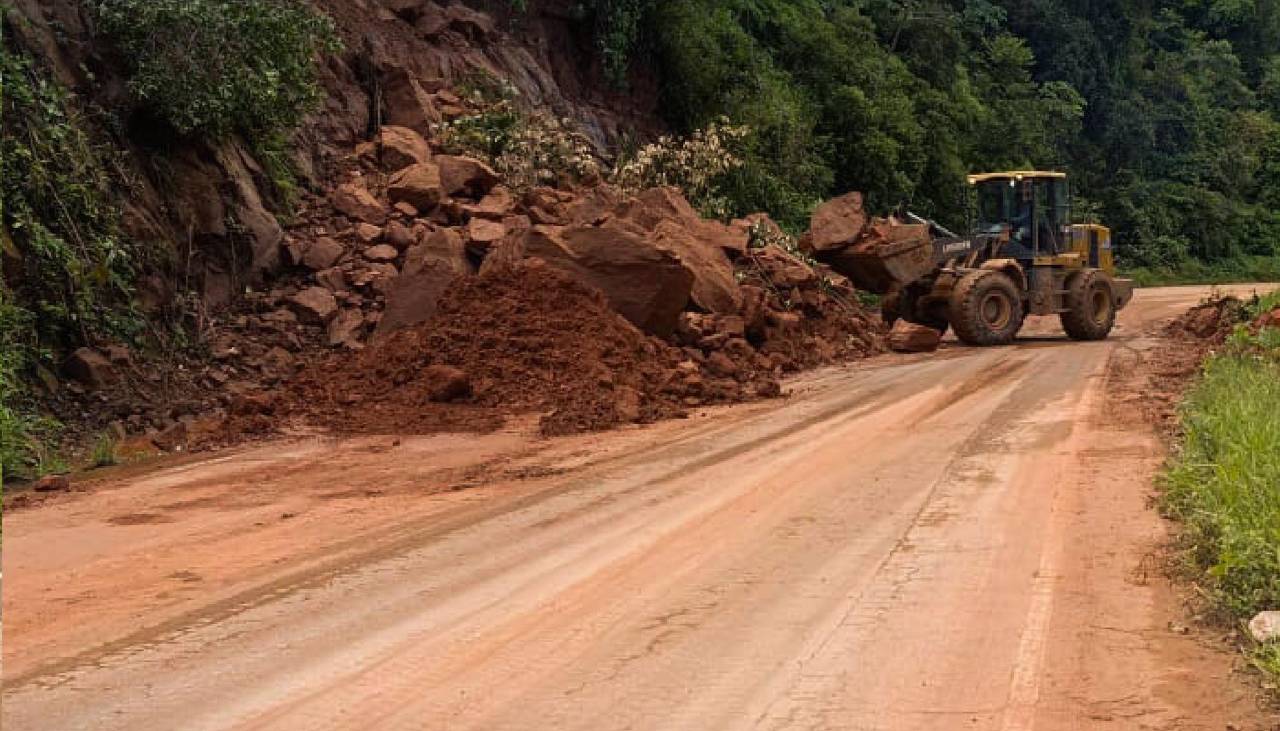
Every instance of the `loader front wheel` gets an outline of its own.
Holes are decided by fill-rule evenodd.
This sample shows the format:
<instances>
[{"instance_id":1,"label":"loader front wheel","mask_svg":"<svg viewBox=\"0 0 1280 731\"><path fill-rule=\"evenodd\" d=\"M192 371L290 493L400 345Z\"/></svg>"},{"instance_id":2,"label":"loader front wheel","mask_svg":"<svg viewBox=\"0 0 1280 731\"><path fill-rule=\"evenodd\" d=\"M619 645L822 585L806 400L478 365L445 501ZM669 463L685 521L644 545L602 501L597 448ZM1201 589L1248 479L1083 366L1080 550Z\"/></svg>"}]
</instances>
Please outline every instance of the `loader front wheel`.
<instances>
[{"instance_id":1,"label":"loader front wheel","mask_svg":"<svg viewBox=\"0 0 1280 731\"><path fill-rule=\"evenodd\" d=\"M1063 328L1070 338L1084 341L1105 339L1113 328L1116 314L1114 291L1110 278L1106 273L1095 269L1085 269L1071 275L1066 282L1065 311L1059 315Z\"/></svg>"},{"instance_id":2,"label":"loader front wheel","mask_svg":"<svg viewBox=\"0 0 1280 731\"><path fill-rule=\"evenodd\" d=\"M966 274L952 290L949 311L951 323L959 339L967 344L982 346L1003 345L1012 342L1023 322L1024 313L1017 287L1007 275L995 270L978 270Z\"/></svg>"}]
</instances>

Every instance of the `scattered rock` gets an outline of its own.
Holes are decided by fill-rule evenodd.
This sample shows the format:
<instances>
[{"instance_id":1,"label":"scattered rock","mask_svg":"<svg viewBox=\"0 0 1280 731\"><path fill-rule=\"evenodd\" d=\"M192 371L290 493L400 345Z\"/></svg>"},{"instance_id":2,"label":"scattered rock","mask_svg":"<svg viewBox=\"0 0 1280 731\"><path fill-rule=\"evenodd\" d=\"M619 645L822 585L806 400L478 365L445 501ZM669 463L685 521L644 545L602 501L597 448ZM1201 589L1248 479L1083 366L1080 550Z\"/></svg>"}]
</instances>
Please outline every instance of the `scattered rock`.
<instances>
[{"instance_id":1,"label":"scattered rock","mask_svg":"<svg viewBox=\"0 0 1280 731\"><path fill-rule=\"evenodd\" d=\"M314 325L326 325L337 313L337 304L334 296L326 287L314 286L302 290L286 300L288 306L302 323Z\"/></svg>"},{"instance_id":2,"label":"scattered rock","mask_svg":"<svg viewBox=\"0 0 1280 731\"><path fill-rule=\"evenodd\" d=\"M406 218L411 219L417 218L419 214L418 209L412 205L404 201L398 201L393 206L394 210Z\"/></svg>"},{"instance_id":3,"label":"scattered rock","mask_svg":"<svg viewBox=\"0 0 1280 731\"><path fill-rule=\"evenodd\" d=\"M391 125L381 127L379 138L381 157L380 161L384 169L395 172L414 164L430 162L432 158L430 147L420 134L412 129Z\"/></svg>"},{"instance_id":4,"label":"scattered rock","mask_svg":"<svg viewBox=\"0 0 1280 731\"><path fill-rule=\"evenodd\" d=\"M176 421L151 436L151 440L159 450L167 452L178 451L186 447L189 435L186 423L182 421Z\"/></svg>"},{"instance_id":5,"label":"scattered rock","mask_svg":"<svg viewBox=\"0 0 1280 731\"><path fill-rule=\"evenodd\" d=\"M311 242L307 247L303 257L302 263L308 268L317 271L330 268L340 260L345 252L343 246L334 239L327 237L319 237Z\"/></svg>"},{"instance_id":6,"label":"scattered rock","mask_svg":"<svg viewBox=\"0 0 1280 731\"><path fill-rule=\"evenodd\" d=\"M905 320L897 320L889 335L889 344L891 349L898 352L907 353L934 352L939 347L942 335L934 328L909 322Z\"/></svg>"},{"instance_id":7,"label":"scattered rock","mask_svg":"<svg viewBox=\"0 0 1280 731\"><path fill-rule=\"evenodd\" d=\"M389 125L408 128L424 135L429 134L433 124L443 121L443 117L430 95L415 76L404 68L394 68L381 79L383 97L383 107L386 112L385 122Z\"/></svg>"},{"instance_id":8,"label":"scattered rock","mask_svg":"<svg viewBox=\"0 0 1280 731\"><path fill-rule=\"evenodd\" d=\"M81 347L73 352L64 363L64 370L69 377L90 388L96 389L105 387L119 382L120 375L109 358L93 348Z\"/></svg>"},{"instance_id":9,"label":"scattered rock","mask_svg":"<svg viewBox=\"0 0 1280 731\"><path fill-rule=\"evenodd\" d=\"M33 484L32 489L37 492L60 492L69 490L71 485L69 478L65 475L45 475L39 479Z\"/></svg>"},{"instance_id":10,"label":"scattered rock","mask_svg":"<svg viewBox=\"0 0 1280 731\"><path fill-rule=\"evenodd\" d=\"M233 396L229 405L230 414L241 416L269 415L275 412L275 402L272 396L266 393L238 393Z\"/></svg>"},{"instance_id":11,"label":"scattered rock","mask_svg":"<svg viewBox=\"0 0 1280 731\"><path fill-rule=\"evenodd\" d=\"M381 225L386 222L387 213L383 205L364 187L356 183L346 183L334 190L330 197L330 201L334 208L353 219L376 225Z\"/></svg>"},{"instance_id":12,"label":"scattered rock","mask_svg":"<svg viewBox=\"0 0 1280 731\"><path fill-rule=\"evenodd\" d=\"M371 224L364 223L360 223L355 226L356 237L361 243L370 244L378 240L382 235L382 228Z\"/></svg>"},{"instance_id":13,"label":"scattered rock","mask_svg":"<svg viewBox=\"0 0 1280 731\"><path fill-rule=\"evenodd\" d=\"M358 309L342 309L338 314L329 324L327 333L329 346L338 347L342 346L351 347L358 346L360 339L360 334L365 322L364 313Z\"/></svg>"},{"instance_id":14,"label":"scattered rock","mask_svg":"<svg viewBox=\"0 0 1280 731\"><path fill-rule=\"evenodd\" d=\"M424 383L430 401L437 402L447 402L459 400L470 396L472 392L470 379L466 372L458 368L445 365L434 365L427 368L424 374Z\"/></svg>"},{"instance_id":15,"label":"scattered rock","mask_svg":"<svg viewBox=\"0 0 1280 731\"><path fill-rule=\"evenodd\" d=\"M493 220L500 220L511 213L516 203L510 189L500 185L495 187L476 204L464 206L473 218L485 218Z\"/></svg>"},{"instance_id":16,"label":"scattered rock","mask_svg":"<svg viewBox=\"0 0 1280 731\"><path fill-rule=\"evenodd\" d=\"M446 195L464 194L474 198L481 198L491 191L500 180L496 172L483 162L467 157L440 155L435 158L439 174L438 180Z\"/></svg>"},{"instance_id":17,"label":"scattered rock","mask_svg":"<svg viewBox=\"0 0 1280 731\"><path fill-rule=\"evenodd\" d=\"M317 283L333 292L337 292L345 289L347 285L346 276L344 272L339 268L333 267L315 273L314 278Z\"/></svg>"},{"instance_id":18,"label":"scattered rock","mask_svg":"<svg viewBox=\"0 0 1280 731\"><path fill-rule=\"evenodd\" d=\"M405 202L413 206L419 211L430 211L438 205L443 197L442 186L442 169L433 163L418 163L405 168L391 177L387 189L387 195L394 202Z\"/></svg>"},{"instance_id":19,"label":"scattered rock","mask_svg":"<svg viewBox=\"0 0 1280 731\"><path fill-rule=\"evenodd\" d=\"M506 229L502 222L479 218L475 218L468 224L467 233L469 242L476 248L482 251L486 251L494 244L502 239L506 233Z\"/></svg>"},{"instance_id":20,"label":"scattered rock","mask_svg":"<svg viewBox=\"0 0 1280 731\"><path fill-rule=\"evenodd\" d=\"M1255 641L1260 643L1280 641L1280 611L1271 610L1260 612L1250 620L1248 627L1251 635Z\"/></svg>"},{"instance_id":21,"label":"scattered rock","mask_svg":"<svg viewBox=\"0 0 1280 731\"><path fill-rule=\"evenodd\" d=\"M809 233L801 239L801 246L810 253L820 253L840 250L854 243L862 233L867 224L867 219L863 206L863 195L858 192L852 192L824 202L815 209L811 217Z\"/></svg>"},{"instance_id":22,"label":"scattered rock","mask_svg":"<svg viewBox=\"0 0 1280 731\"><path fill-rule=\"evenodd\" d=\"M387 244L381 244L364 249L362 254L365 259L376 262L392 262L397 258L399 253L395 247Z\"/></svg>"},{"instance_id":23,"label":"scattered rock","mask_svg":"<svg viewBox=\"0 0 1280 731\"><path fill-rule=\"evenodd\" d=\"M413 245L416 241L416 236L409 227L398 221L392 221L388 223L383 232L383 239L398 250L402 251Z\"/></svg>"}]
</instances>

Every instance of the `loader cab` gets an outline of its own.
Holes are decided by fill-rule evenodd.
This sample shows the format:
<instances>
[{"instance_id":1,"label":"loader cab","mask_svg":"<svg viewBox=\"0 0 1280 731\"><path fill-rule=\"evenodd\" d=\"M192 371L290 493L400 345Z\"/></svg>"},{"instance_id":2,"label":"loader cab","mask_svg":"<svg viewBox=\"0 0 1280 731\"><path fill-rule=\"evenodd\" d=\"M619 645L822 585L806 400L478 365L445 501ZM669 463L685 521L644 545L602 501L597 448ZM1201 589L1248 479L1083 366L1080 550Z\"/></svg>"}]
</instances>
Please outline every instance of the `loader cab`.
<instances>
[{"instance_id":1,"label":"loader cab","mask_svg":"<svg viewBox=\"0 0 1280 731\"><path fill-rule=\"evenodd\" d=\"M968 180L974 194L975 236L986 238L1002 238L1007 235L1008 241L1003 248L1008 257L1024 260L1064 253L1070 248L1067 231L1070 217L1070 198L1067 177L1063 172L1015 171L968 176Z\"/></svg>"}]
</instances>

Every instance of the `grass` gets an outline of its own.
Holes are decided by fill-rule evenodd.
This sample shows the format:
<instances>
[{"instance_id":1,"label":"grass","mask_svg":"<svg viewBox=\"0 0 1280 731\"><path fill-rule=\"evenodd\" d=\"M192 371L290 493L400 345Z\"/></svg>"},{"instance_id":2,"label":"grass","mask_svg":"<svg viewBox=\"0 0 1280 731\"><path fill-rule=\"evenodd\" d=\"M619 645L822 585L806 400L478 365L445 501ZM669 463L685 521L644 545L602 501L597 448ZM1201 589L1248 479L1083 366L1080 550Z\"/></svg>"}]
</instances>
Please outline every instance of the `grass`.
<instances>
[{"instance_id":1,"label":"grass","mask_svg":"<svg viewBox=\"0 0 1280 731\"><path fill-rule=\"evenodd\" d=\"M1139 287L1147 287L1198 284L1220 284L1280 281L1280 255L1243 257L1212 264L1190 260L1171 267L1140 267L1122 270L1123 276L1133 279Z\"/></svg>"},{"instance_id":2,"label":"grass","mask_svg":"<svg viewBox=\"0 0 1280 731\"><path fill-rule=\"evenodd\" d=\"M1222 352L1207 359L1201 378L1188 395L1180 411L1185 444L1166 472L1163 503L1167 512L1184 523L1183 537L1190 563L1223 619L1240 622L1263 610L1280 609L1280 330L1268 329L1254 336L1241 326L1231 338ZM1280 679L1280 645L1273 643L1253 649L1254 664L1275 679ZM1280 305L1280 294L1273 294L1249 305L1246 312L1252 316Z\"/></svg>"},{"instance_id":3,"label":"grass","mask_svg":"<svg viewBox=\"0 0 1280 731\"><path fill-rule=\"evenodd\" d=\"M101 433L95 443L90 456L90 467L95 468L111 466L118 463L117 449L118 443L114 436L108 432Z\"/></svg>"}]
</instances>

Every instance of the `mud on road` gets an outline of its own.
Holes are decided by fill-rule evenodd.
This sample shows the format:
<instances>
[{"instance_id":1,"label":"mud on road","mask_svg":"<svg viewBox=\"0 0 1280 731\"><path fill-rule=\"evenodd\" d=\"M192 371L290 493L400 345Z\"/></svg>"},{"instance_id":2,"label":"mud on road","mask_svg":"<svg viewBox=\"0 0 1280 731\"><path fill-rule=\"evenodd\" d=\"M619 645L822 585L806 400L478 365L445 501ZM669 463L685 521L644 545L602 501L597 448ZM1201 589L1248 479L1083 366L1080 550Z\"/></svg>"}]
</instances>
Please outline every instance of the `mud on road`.
<instances>
[{"instance_id":1,"label":"mud on road","mask_svg":"<svg viewBox=\"0 0 1280 731\"><path fill-rule=\"evenodd\" d=\"M538 439L534 417L491 434L282 440L205 460L116 474L85 492L6 516L5 729L725 728L972 729L1274 729L1227 656L1193 632L1158 563L1167 528L1146 504L1164 448L1146 420L1133 416L1135 379L1157 324L1196 303L1203 289L1142 290L1107 343L1067 343L1052 323L1031 323L1017 347L979 350L952 346L934 356L888 357L808 374L789 383L789 399L699 410L686 420L557 439Z\"/></svg>"}]
</instances>

